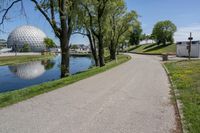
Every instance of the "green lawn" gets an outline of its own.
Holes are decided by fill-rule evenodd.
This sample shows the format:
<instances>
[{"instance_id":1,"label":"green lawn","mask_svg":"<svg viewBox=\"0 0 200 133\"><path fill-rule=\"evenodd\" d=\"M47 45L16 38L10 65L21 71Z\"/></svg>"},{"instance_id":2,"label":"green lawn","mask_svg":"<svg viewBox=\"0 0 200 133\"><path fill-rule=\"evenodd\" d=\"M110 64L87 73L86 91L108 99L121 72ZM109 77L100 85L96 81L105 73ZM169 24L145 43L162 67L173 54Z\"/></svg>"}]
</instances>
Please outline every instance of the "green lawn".
<instances>
[{"instance_id":1,"label":"green lawn","mask_svg":"<svg viewBox=\"0 0 200 133\"><path fill-rule=\"evenodd\" d=\"M33 97L43 93L45 93L59 88L73 83L86 78L90 77L94 75L105 71L121 64L131 59L131 57L127 55L118 55L118 60L116 61L112 61L108 63L103 67L95 67L88 70L84 72L74 75L58 80L53 81L44 83L39 85L28 87L23 89L5 93L0 93L0 108L3 107L19 102Z\"/></svg>"},{"instance_id":2,"label":"green lawn","mask_svg":"<svg viewBox=\"0 0 200 133\"><path fill-rule=\"evenodd\" d=\"M129 48L128 51L133 52L140 53L155 54L161 54L165 53L174 54L176 53L176 45L174 44L163 45L151 44L146 44L144 45L140 45Z\"/></svg>"},{"instance_id":3,"label":"green lawn","mask_svg":"<svg viewBox=\"0 0 200 133\"><path fill-rule=\"evenodd\" d=\"M189 132L190 133L200 133L200 61L198 60L194 61L183 61L168 63L165 64L170 73L171 78L176 88L174 89L177 89L179 94L178 98L178 100L179 98L183 105L183 112L185 124L185 126Z\"/></svg>"},{"instance_id":4,"label":"green lawn","mask_svg":"<svg viewBox=\"0 0 200 133\"><path fill-rule=\"evenodd\" d=\"M12 56L0 57L0 66L6 65L10 65L22 63L32 61L47 59L49 59L53 57L52 55L27 55L23 56Z\"/></svg>"}]
</instances>

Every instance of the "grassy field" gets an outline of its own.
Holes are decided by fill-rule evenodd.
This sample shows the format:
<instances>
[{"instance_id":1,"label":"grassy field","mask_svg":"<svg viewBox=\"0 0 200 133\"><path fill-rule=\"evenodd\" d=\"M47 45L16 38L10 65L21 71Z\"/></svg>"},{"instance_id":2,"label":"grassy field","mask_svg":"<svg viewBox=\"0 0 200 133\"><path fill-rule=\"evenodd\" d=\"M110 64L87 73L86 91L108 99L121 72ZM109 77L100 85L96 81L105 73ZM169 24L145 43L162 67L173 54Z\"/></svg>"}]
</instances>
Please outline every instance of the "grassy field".
<instances>
[{"instance_id":1,"label":"grassy field","mask_svg":"<svg viewBox=\"0 0 200 133\"><path fill-rule=\"evenodd\" d=\"M171 78L176 88L174 89L177 89L179 94L178 98L178 100L179 98L183 105L183 109L184 121L185 121L184 125L189 132L190 133L200 133L200 61L198 60L196 61L183 61L168 63L165 64L170 73Z\"/></svg>"},{"instance_id":2,"label":"grassy field","mask_svg":"<svg viewBox=\"0 0 200 133\"><path fill-rule=\"evenodd\" d=\"M0 66L6 65L10 65L22 63L26 62L39 60L48 59L54 57L51 55L27 55L23 56L12 56L0 57Z\"/></svg>"},{"instance_id":3,"label":"grassy field","mask_svg":"<svg viewBox=\"0 0 200 133\"><path fill-rule=\"evenodd\" d=\"M128 51L133 52L140 53L155 54L161 54L165 53L174 54L176 53L176 45L174 44L163 45L151 44L144 44L146 45L142 45L134 46L128 49Z\"/></svg>"},{"instance_id":4,"label":"grassy field","mask_svg":"<svg viewBox=\"0 0 200 133\"><path fill-rule=\"evenodd\" d=\"M53 81L44 83L39 85L28 87L23 89L5 93L0 93L0 108L16 103L33 97L39 95L59 88L73 83L86 78L90 77L94 75L105 71L123 63L131 59L131 57L127 55L118 55L118 60L116 61L112 61L108 63L103 67L95 67L88 70L84 72L74 75L58 80Z\"/></svg>"}]
</instances>

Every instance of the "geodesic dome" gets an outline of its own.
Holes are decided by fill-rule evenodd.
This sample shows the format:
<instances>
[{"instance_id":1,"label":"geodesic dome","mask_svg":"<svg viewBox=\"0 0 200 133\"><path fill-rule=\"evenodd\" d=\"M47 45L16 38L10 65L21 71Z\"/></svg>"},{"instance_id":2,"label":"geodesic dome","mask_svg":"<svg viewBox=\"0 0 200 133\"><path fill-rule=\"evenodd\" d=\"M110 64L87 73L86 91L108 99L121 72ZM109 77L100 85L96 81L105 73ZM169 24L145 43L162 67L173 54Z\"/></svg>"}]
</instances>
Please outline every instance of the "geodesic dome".
<instances>
[{"instance_id":1,"label":"geodesic dome","mask_svg":"<svg viewBox=\"0 0 200 133\"><path fill-rule=\"evenodd\" d=\"M25 25L27 26L22 26L17 28L11 32L9 36L7 41L8 45L9 48L13 48L14 51L21 51L21 50L25 44L29 46L32 52L40 52L45 50L44 38L46 38L46 37L45 33L41 31L41 30L37 28L32 26L29 26Z\"/></svg>"}]
</instances>

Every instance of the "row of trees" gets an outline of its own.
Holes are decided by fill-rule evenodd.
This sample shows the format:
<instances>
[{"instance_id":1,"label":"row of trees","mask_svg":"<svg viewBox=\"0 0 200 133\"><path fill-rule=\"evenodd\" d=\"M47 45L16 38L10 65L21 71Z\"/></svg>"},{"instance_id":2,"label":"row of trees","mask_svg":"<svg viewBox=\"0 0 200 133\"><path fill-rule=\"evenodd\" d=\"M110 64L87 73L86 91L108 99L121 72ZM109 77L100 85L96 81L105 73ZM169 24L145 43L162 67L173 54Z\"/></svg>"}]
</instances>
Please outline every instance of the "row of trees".
<instances>
[{"instance_id":1,"label":"row of trees","mask_svg":"<svg viewBox=\"0 0 200 133\"><path fill-rule=\"evenodd\" d=\"M61 61L61 77L68 76L69 72L69 45L70 39L72 34L82 34L87 36L89 40L92 53L96 65L101 67L105 65L104 56L104 50L106 46L110 52L110 57L113 61L116 57L116 51L119 44L124 42L127 38L132 32L135 26L139 25L138 18L138 14L134 11L127 12L126 4L124 0L29 0L34 4L37 10L43 15L46 20L51 26L56 36L60 41L62 58ZM3 24L7 17L6 16L8 12L12 7L18 3L22 5L24 0L5 0L0 3L2 7L6 7L0 11L3 15L0 25Z\"/></svg>"},{"instance_id":2,"label":"row of trees","mask_svg":"<svg viewBox=\"0 0 200 133\"><path fill-rule=\"evenodd\" d=\"M100 67L105 65L104 56L104 48L106 47L109 49L110 53L110 59L113 60L116 58L116 51L118 47L119 44L123 42L126 38L124 36L129 33L133 29L134 23L137 23L137 19L138 17L135 11L127 12L127 9L124 0L98 0L100 1L94 0L85 0L85 2L81 2L80 6L79 4L78 27L75 33L77 33L82 34L87 36L90 42L90 45L95 62L96 66L100 66ZM98 51L95 50L98 49Z\"/></svg>"},{"instance_id":3,"label":"row of trees","mask_svg":"<svg viewBox=\"0 0 200 133\"><path fill-rule=\"evenodd\" d=\"M163 44L164 46L168 42L172 44L174 41L173 37L175 32L176 32L177 28L176 29L175 23L174 25L171 21L167 20L165 21L160 21L155 24L151 35L142 34L142 29L140 25L133 27L136 29L134 29L132 34L131 35L130 40L130 44L133 45L137 45L143 40L147 40L152 39L150 40L155 40L158 45Z\"/></svg>"}]
</instances>

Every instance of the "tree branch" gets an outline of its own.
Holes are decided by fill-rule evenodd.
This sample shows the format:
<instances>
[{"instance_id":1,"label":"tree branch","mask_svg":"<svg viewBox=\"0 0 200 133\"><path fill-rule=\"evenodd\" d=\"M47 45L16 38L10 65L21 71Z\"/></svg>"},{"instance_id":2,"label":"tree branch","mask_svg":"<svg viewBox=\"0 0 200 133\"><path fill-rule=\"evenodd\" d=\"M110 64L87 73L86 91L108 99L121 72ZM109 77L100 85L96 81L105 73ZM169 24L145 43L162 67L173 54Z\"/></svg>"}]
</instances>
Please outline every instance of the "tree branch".
<instances>
[{"instance_id":1,"label":"tree branch","mask_svg":"<svg viewBox=\"0 0 200 133\"><path fill-rule=\"evenodd\" d=\"M53 29L57 37L60 38L60 30L55 23L54 24L50 18L41 7L37 1L35 0L31 0L36 6L37 8L42 14L46 19Z\"/></svg>"},{"instance_id":2,"label":"tree branch","mask_svg":"<svg viewBox=\"0 0 200 133\"><path fill-rule=\"evenodd\" d=\"M91 13L87 5L86 5L82 3L81 5L85 8L86 11L89 16L90 22L90 28L92 32L95 36L99 36L98 35L95 31L92 26L93 24L93 18Z\"/></svg>"},{"instance_id":3,"label":"tree branch","mask_svg":"<svg viewBox=\"0 0 200 133\"><path fill-rule=\"evenodd\" d=\"M80 32L76 31L78 32L74 32L71 34L75 35L73 34L79 34L85 36L89 35L88 34Z\"/></svg>"},{"instance_id":4,"label":"tree branch","mask_svg":"<svg viewBox=\"0 0 200 133\"><path fill-rule=\"evenodd\" d=\"M12 2L10 6L6 9L4 9L0 12L6 11L5 12L2 17L0 24L1 26L3 24L5 19L8 12L13 6L15 4L19 2L22 2L22 0L16 0Z\"/></svg>"},{"instance_id":5,"label":"tree branch","mask_svg":"<svg viewBox=\"0 0 200 133\"><path fill-rule=\"evenodd\" d=\"M54 6L54 0L50 0L50 4L51 16L52 22L55 23L55 19Z\"/></svg>"},{"instance_id":6,"label":"tree branch","mask_svg":"<svg viewBox=\"0 0 200 133\"><path fill-rule=\"evenodd\" d=\"M9 33L5 31L0 29L0 33L8 34L6 33Z\"/></svg>"}]
</instances>

